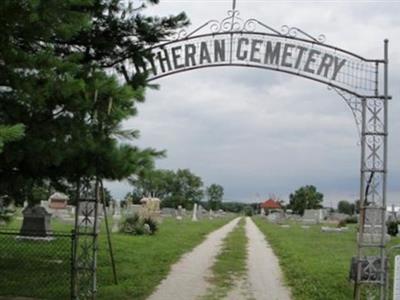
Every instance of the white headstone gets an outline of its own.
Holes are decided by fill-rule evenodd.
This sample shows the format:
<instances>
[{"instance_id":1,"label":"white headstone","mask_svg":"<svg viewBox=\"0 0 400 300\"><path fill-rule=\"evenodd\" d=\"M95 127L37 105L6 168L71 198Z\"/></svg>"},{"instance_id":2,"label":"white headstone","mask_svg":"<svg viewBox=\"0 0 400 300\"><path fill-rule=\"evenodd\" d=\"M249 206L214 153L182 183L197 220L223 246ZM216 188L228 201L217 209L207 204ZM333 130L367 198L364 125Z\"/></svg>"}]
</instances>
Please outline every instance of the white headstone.
<instances>
[{"instance_id":1,"label":"white headstone","mask_svg":"<svg viewBox=\"0 0 400 300\"><path fill-rule=\"evenodd\" d=\"M121 215L119 214L114 214L113 217L113 223L112 232L118 232L119 230L119 224L121 219Z\"/></svg>"},{"instance_id":2,"label":"white headstone","mask_svg":"<svg viewBox=\"0 0 400 300\"><path fill-rule=\"evenodd\" d=\"M197 216L197 203L195 203L193 209L192 221L198 221Z\"/></svg>"}]
</instances>

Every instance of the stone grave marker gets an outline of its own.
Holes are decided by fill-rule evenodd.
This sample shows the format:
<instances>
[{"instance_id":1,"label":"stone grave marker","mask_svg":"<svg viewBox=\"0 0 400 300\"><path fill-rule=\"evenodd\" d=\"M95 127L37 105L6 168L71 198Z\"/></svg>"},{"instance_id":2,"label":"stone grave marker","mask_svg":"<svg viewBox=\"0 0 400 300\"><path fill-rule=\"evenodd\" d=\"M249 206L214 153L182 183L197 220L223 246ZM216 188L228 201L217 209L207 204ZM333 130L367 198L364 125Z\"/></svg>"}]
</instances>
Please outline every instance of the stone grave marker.
<instances>
[{"instance_id":1,"label":"stone grave marker","mask_svg":"<svg viewBox=\"0 0 400 300\"><path fill-rule=\"evenodd\" d=\"M197 214L197 210L198 206L196 202L193 207L192 221L198 221Z\"/></svg>"},{"instance_id":2,"label":"stone grave marker","mask_svg":"<svg viewBox=\"0 0 400 300\"><path fill-rule=\"evenodd\" d=\"M142 207L141 216L144 217L149 217L155 220L160 220L161 213L160 206L160 202L161 202L159 198L155 198L148 197L146 198L142 198L140 202L142 203Z\"/></svg>"},{"instance_id":3,"label":"stone grave marker","mask_svg":"<svg viewBox=\"0 0 400 300\"><path fill-rule=\"evenodd\" d=\"M182 206L180 205L178 205L178 207L176 219L178 220L182 220L183 216L182 215Z\"/></svg>"},{"instance_id":4,"label":"stone grave marker","mask_svg":"<svg viewBox=\"0 0 400 300\"><path fill-rule=\"evenodd\" d=\"M323 220L324 216L323 210L319 209L306 209L302 218L302 222L305 224L317 224L321 222Z\"/></svg>"},{"instance_id":5,"label":"stone grave marker","mask_svg":"<svg viewBox=\"0 0 400 300\"><path fill-rule=\"evenodd\" d=\"M381 242L382 232L382 211L378 206L370 205L365 210L365 221L363 236L363 242L367 244L378 244ZM384 238L386 242L390 241L391 236L387 234L386 225L385 225L384 232L385 236Z\"/></svg>"},{"instance_id":6,"label":"stone grave marker","mask_svg":"<svg viewBox=\"0 0 400 300\"><path fill-rule=\"evenodd\" d=\"M23 223L19 234L18 239L31 239L44 238L50 241L49 235L51 235L50 222L51 214L46 211L46 209L38 205L33 206L29 206L25 208L22 212L23 216Z\"/></svg>"}]
</instances>

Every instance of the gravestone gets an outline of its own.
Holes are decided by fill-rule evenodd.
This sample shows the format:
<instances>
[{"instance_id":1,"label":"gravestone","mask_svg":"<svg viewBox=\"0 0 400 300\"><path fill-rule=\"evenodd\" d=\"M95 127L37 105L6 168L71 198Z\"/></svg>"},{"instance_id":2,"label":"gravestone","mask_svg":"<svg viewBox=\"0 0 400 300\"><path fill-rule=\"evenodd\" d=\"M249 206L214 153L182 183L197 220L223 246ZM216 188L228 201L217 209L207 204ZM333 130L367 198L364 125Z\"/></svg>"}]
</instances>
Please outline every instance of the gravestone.
<instances>
[{"instance_id":1,"label":"gravestone","mask_svg":"<svg viewBox=\"0 0 400 300\"><path fill-rule=\"evenodd\" d=\"M368 244L380 244L382 236L382 229L383 229L384 233L384 241L389 242L391 237L387 233L386 225L382 228L382 210L376 206L373 205L366 207L365 212L363 239L363 243Z\"/></svg>"},{"instance_id":2,"label":"gravestone","mask_svg":"<svg viewBox=\"0 0 400 300\"><path fill-rule=\"evenodd\" d=\"M50 209L66 209L68 204L69 197L66 195L65 194L56 192L49 197L49 205L48 205Z\"/></svg>"},{"instance_id":3,"label":"gravestone","mask_svg":"<svg viewBox=\"0 0 400 300\"><path fill-rule=\"evenodd\" d=\"M48 201L41 201L41 206L45 207L48 212L51 213L53 218L58 218L58 219L72 223L74 222L74 216L72 212L74 209L73 207L68 205L69 197L66 195L62 193L56 192L50 196Z\"/></svg>"},{"instance_id":4,"label":"gravestone","mask_svg":"<svg viewBox=\"0 0 400 300\"><path fill-rule=\"evenodd\" d=\"M197 218L198 220L203 218L205 211L203 207L199 204L197 206Z\"/></svg>"},{"instance_id":5,"label":"gravestone","mask_svg":"<svg viewBox=\"0 0 400 300\"><path fill-rule=\"evenodd\" d=\"M121 215L119 214L114 214L113 217L113 223L112 232L118 232L119 230L119 226L121 219Z\"/></svg>"},{"instance_id":6,"label":"gravestone","mask_svg":"<svg viewBox=\"0 0 400 300\"><path fill-rule=\"evenodd\" d=\"M193 207L193 210L192 221L198 221L197 214L197 203L195 203Z\"/></svg>"},{"instance_id":7,"label":"gravestone","mask_svg":"<svg viewBox=\"0 0 400 300\"><path fill-rule=\"evenodd\" d=\"M142 206L141 217L145 218L149 217L155 220L160 220L161 211L160 208L160 202L161 202L159 198L146 197L139 200L142 204Z\"/></svg>"},{"instance_id":8,"label":"gravestone","mask_svg":"<svg viewBox=\"0 0 400 300\"><path fill-rule=\"evenodd\" d=\"M180 205L178 205L178 207L176 219L178 220L182 220L183 216L182 215L182 206Z\"/></svg>"},{"instance_id":9,"label":"gravestone","mask_svg":"<svg viewBox=\"0 0 400 300\"><path fill-rule=\"evenodd\" d=\"M321 209L306 209L304 212L304 214L302 219L303 223L308 224L317 224L323 221L325 215L323 210Z\"/></svg>"},{"instance_id":10,"label":"gravestone","mask_svg":"<svg viewBox=\"0 0 400 300\"><path fill-rule=\"evenodd\" d=\"M285 218L285 213L282 211L271 212L266 218L269 219L267 220L273 223L278 223L282 222Z\"/></svg>"},{"instance_id":11,"label":"gravestone","mask_svg":"<svg viewBox=\"0 0 400 300\"><path fill-rule=\"evenodd\" d=\"M23 216L23 223L20 232L20 237L46 237L51 234L50 223L51 214L46 211L43 207L38 205L34 206L29 206L25 208L22 212Z\"/></svg>"}]
</instances>

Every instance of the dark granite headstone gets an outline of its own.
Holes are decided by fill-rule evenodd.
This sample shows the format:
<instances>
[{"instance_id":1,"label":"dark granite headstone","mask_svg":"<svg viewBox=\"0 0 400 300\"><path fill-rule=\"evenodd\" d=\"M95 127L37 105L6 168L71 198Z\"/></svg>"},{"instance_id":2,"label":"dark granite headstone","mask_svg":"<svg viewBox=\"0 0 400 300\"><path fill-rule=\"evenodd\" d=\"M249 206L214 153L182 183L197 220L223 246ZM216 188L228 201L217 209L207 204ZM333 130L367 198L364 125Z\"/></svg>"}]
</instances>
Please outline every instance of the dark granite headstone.
<instances>
[{"instance_id":1,"label":"dark granite headstone","mask_svg":"<svg viewBox=\"0 0 400 300\"><path fill-rule=\"evenodd\" d=\"M37 205L32 207L28 206L22 211L23 217L23 222L22 227L20 231L20 236L30 236L45 237L51 234L50 226L50 222L51 214L46 211L46 209Z\"/></svg>"}]
</instances>

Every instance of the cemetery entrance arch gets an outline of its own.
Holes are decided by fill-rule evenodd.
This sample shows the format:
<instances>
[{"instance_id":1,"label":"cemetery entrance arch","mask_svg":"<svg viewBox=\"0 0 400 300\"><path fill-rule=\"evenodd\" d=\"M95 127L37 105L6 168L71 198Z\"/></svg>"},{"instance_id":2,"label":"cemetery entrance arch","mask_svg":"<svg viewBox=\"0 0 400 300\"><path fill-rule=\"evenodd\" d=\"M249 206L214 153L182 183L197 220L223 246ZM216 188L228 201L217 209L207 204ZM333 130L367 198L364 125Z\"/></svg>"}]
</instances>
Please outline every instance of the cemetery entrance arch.
<instances>
[{"instance_id":1,"label":"cemetery entrance arch","mask_svg":"<svg viewBox=\"0 0 400 300\"><path fill-rule=\"evenodd\" d=\"M242 19L234 1L232 9L228 11L227 17L221 20L210 20L191 32L182 30L173 38L149 49L143 54L144 59L129 70L122 63L119 70L128 79L145 74L150 81L178 73L204 68L230 66L257 68L286 73L312 80L326 85L344 99L354 116L360 134L361 144L360 193L361 210L360 214L357 255L352 266L352 277L355 283L355 300L367 294L371 299L384 299L386 294L387 276L387 266L385 248L385 232L388 123L387 121L389 96L388 91L388 40L384 42L383 59L368 59L346 50L327 44L323 35L315 37L296 27L284 26L278 30L256 19Z\"/></svg>"}]
</instances>

